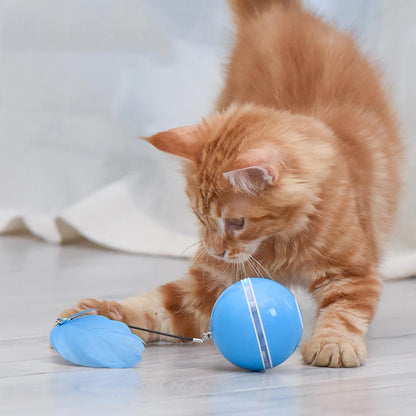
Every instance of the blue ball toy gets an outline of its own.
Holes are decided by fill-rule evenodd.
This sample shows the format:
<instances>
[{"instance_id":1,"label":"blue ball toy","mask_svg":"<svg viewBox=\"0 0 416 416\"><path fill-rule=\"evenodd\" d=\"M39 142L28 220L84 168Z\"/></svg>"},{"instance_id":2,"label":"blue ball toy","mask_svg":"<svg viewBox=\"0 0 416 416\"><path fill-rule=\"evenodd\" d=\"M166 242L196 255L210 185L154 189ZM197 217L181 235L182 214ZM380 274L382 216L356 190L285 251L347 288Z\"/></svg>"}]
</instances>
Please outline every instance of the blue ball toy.
<instances>
[{"instance_id":1,"label":"blue ball toy","mask_svg":"<svg viewBox=\"0 0 416 416\"><path fill-rule=\"evenodd\" d=\"M287 359L296 349L301 339L303 328L301 313L293 294L281 284L265 278L246 278L232 285L223 292L214 305L211 317L211 330L214 343L223 356L238 367L250 370L265 370L277 366Z\"/></svg>"}]
</instances>

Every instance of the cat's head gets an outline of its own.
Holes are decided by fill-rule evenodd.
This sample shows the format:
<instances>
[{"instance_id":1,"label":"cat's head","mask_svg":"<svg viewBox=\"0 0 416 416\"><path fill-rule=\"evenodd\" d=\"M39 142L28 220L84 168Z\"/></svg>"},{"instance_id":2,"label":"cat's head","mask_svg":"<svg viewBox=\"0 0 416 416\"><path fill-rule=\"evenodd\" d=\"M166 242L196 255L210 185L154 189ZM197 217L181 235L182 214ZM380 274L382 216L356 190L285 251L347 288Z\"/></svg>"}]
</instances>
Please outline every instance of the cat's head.
<instances>
[{"instance_id":1,"label":"cat's head","mask_svg":"<svg viewBox=\"0 0 416 416\"><path fill-rule=\"evenodd\" d=\"M186 191L194 212L201 224L201 232L204 244L209 254L215 258L229 262L243 262L256 253L264 240L277 235L288 238L295 233L301 232L308 224L308 219L319 200L320 185L328 175L333 164L334 149L331 144L332 134L323 124L311 118L251 105L234 106L222 113L214 114L197 125L182 127L159 133L146 140L161 150L185 159Z\"/></svg>"}]
</instances>

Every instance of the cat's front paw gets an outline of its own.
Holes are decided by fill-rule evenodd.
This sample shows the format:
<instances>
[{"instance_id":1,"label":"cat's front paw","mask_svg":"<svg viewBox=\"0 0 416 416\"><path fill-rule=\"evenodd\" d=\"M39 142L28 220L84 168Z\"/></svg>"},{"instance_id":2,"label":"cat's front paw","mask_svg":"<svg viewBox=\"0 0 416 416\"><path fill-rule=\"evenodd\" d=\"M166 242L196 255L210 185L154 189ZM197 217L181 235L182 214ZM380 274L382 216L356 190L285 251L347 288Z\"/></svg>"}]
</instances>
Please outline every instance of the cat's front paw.
<instances>
[{"instance_id":1,"label":"cat's front paw","mask_svg":"<svg viewBox=\"0 0 416 416\"><path fill-rule=\"evenodd\" d=\"M315 334L302 348L302 354L305 363L314 366L339 368L340 367L357 367L364 364L366 357L366 346L361 338L353 338L346 335L335 335Z\"/></svg>"},{"instance_id":2,"label":"cat's front paw","mask_svg":"<svg viewBox=\"0 0 416 416\"><path fill-rule=\"evenodd\" d=\"M77 313L87 309L98 309L95 311L91 311L87 313L91 314L96 314L105 316L113 320L124 321L126 320L126 316L122 306L118 303L114 301L106 301L108 300L101 301L94 299L87 298L80 301L76 307L67 309L61 312L60 317L66 318L71 316Z\"/></svg>"}]
</instances>

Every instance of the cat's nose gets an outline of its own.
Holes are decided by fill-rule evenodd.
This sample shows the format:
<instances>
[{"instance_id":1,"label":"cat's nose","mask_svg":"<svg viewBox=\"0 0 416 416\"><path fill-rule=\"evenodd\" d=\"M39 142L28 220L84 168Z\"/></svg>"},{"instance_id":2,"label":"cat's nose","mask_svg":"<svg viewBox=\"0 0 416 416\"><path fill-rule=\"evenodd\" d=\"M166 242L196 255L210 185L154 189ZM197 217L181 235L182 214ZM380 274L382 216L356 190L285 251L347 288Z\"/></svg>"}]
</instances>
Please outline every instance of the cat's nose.
<instances>
[{"instance_id":1,"label":"cat's nose","mask_svg":"<svg viewBox=\"0 0 416 416\"><path fill-rule=\"evenodd\" d=\"M213 256L219 258L224 258L226 253L226 250L222 251L209 250L209 253Z\"/></svg>"}]
</instances>

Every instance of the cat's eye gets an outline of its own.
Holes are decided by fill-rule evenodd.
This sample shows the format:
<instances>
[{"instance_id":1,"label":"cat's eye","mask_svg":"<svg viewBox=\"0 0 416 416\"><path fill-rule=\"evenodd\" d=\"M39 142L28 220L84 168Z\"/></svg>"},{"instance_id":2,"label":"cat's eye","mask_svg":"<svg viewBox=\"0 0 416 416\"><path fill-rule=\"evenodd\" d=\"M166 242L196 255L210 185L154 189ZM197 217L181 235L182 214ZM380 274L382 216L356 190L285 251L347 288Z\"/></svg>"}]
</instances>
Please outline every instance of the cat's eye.
<instances>
[{"instance_id":1,"label":"cat's eye","mask_svg":"<svg viewBox=\"0 0 416 416\"><path fill-rule=\"evenodd\" d=\"M245 220L242 216L241 218L226 218L225 221L225 225L226 231L230 231L239 230L243 229L245 225Z\"/></svg>"}]
</instances>

